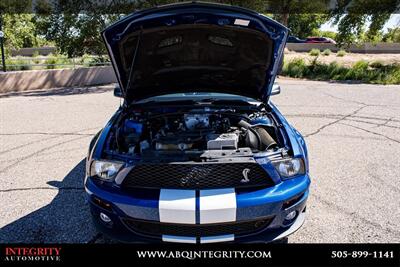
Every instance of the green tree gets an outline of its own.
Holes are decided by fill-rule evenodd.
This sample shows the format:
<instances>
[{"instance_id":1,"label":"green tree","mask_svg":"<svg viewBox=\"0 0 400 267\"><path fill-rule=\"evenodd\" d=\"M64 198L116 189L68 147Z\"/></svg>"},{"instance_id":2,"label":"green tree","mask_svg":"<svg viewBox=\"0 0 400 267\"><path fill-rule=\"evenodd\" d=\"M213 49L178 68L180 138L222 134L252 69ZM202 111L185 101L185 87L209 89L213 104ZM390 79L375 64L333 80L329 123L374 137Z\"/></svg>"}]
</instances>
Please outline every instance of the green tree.
<instances>
[{"instance_id":1,"label":"green tree","mask_svg":"<svg viewBox=\"0 0 400 267\"><path fill-rule=\"evenodd\" d=\"M363 40L376 40L379 36L379 32L392 14L398 12L399 8L399 0L382 0L378 2L373 0L339 0L337 5L330 15L334 20L334 24L338 24L338 33L336 37L336 40L340 46L347 46L353 43L356 43Z\"/></svg>"},{"instance_id":2,"label":"green tree","mask_svg":"<svg viewBox=\"0 0 400 267\"><path fill-rule=\"evenodd\" d=\"M36 21L39 32L46 37L47 40L54 41L60 52L66 54L71 57L86 54L93 54L100 55L106 52L100 33L104 28L125 15L141 9L182 1L164 0L139 0L135 1L129 0L99 0L95 1L79 0L72 1L62 0L57 1L55 5L50 5L48 1L44 0L37 0L35 8L37 12ZM225 3L242 6L260 11L264 9L264 5L262 0L246 0L242 1L236 0L218 0L213 2Z\"/></svg>"},{"instance_id":3,"label":"green tree","mask_svg":"<svg viewBox=\"0 0 400 267\"><path fill-rule=\"evenodd\" d=\"M305 38L309 36L316 35L315 33L321 26L323 24L327 21L328 17L327 14L316 13L313 13L309 14L296 14L290 15L289 19L288 20L288 27L291 31L291 34L299 37L300 38Z\"/></svg>"},{"instance_id":4,"label":"green tree","mask_svg":"<svg viewBox=\"0 0 400 267\"><path fill-rule=\"evenodd\" d=\"M25 47L29 47L36 46L40 44L42 40L36 34L36 29L35 25L32 20L33 16L30 9L32 2L31 0L24 0L16 1L8 0L0 1L0 22L2 25L2 29L4 33L4 40L5 54L7 57L11 54L11 50L20 48Z\"/></svg>"},{"instance_id":5,"label":"green tree","mask_svg":"<svg viewBox=\"0 0 400 267\"><path fill-rule=\"evenodd\" d=\"M119 1L89 1L79 0L73 1L59 0L56 4L51 6L47 0L39 0L35 8L37 14L35 18L39 33L43 35L48 40L54 42L61 53L66 54L71 57L86 54L93 54L100 55L105 53L105 48L101 38L100 33L106 26L119 19L125 13L129 13L135 10L135 6L127 0Z\"/></svg>"},{"instance_id":6,"label":"green tree","mask_svg":"<svg viewBox=\"0 0 400 267\"><path fill-rule=\"evenodd\" d=\"M324 15L328 15L328 11L330 0L305 1L299 0L284 0L280 1L272 0L266 0L266 8L268 12L274 14L274 18L286 26L295 25L295 22L297 19L304 20L311 22L312 20L316 18L320 20L326 16Z\"/></svg>"},{"instance_id":7,"label":"green tree","mask_svg":"<svg viewBox=\"0 0 400 267\"><path fill-rule=\"evenodd\" d=\"M1 0L0 3L0 15L7 14L26 13L31 13L32 9L32 0Z\"/></svg>"},{"instance_id":8,"label":"green tree","mask_svg":"<svg viewBox=\"0 0 400 267\"><path fill-rule=\"evenodd\" d=\"M330 39L336 40L336 37L337 33L332 31L321 31L320 29L316 29L312 31L311 35L314 36L318 36L332 38Z\"/></svg>"},{"instance_id":9,"label":"green tree","mask_svg":"<svg viewBox=\"0 0 400 267\"><path fill-rule=\"evenodd\" d=\"M395 27L397 28L392 28L388 29L387 33L384 34L382 38L382 41L385 42L396 43L400 43L400 27Z\"/></svg>"},{"instance_id":10,"label":"green tree","mask_svg":"<svg viewBox=\"0 0 400 267\"><path fill-rule=\"evenodd\" d=\"M55 2L58 4L50 6L46 0L36 0L36 7L37 14L36 19L39 32L49 40L54 41L60 52L72 56L79 56L83 54L105 54L105 48L101 39L100 33L104 28L124 15L142 9L182 1L166 0L115 0L111 1L105 0L90 1L84 0L75 0L73 1L61 0ZM255 0L210 0L213 2L235 5L255 10L261 13L269 12L274 14L273 16L287 26L292 29L292 34L302 37L305 37L311 34L313 30L318 29L327 19L326 5L330 0L322 0L312 3L308 1L294 0L277 1ZM311 13L311 12L319 11L319 13Z\"/></svg>"},{"instance_id":11,"label":"green tree","mask_svg":"<svg viewBox=\"0 0 400 267\"><path fill-rule=\"evenodd\" d=\"M33 19L34 15L32 14L16 13L11 14L3 14L2 17L4 36L5 53L8 57L11 53L11 50L27 47L37 47L42 45L46 42L44 39L37 35L37 31L36 26Z\"/></svg>"},{"instance_id":12,"label":"green tree","mask_svg":"<svg viewBox=\"0 0 400 267\"><path fill-rule=\"evenodd\" d=\"M328 8L329 0L306 1L298 0L284 0L280 1L270 0L266 0L266 6L267 12L273 14L273 18L289 28L291 30L291 34L303 38L311 35L314 30L319 29L320 26L329 19Z\"/></svg>"}]
</instances>

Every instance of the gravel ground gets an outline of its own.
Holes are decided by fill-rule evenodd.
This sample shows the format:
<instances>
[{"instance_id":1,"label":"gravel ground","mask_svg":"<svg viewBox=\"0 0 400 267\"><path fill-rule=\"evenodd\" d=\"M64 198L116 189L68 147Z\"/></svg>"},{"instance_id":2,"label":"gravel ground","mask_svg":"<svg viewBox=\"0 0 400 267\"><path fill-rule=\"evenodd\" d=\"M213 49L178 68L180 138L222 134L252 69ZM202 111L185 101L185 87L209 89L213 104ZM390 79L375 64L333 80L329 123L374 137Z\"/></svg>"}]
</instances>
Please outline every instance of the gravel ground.
<instances>
[{"instance_id":1,"label":"gravel ground","mask_svg":"<svg viewBox=\"0 0 400 267\"><path fill-rule=\"evenodd\" d=\"M400 86L389 86L319 82L289 79L281 79L282 93L272 98L285 116L305 137L309 148L311 174L313 178L306 222L301 229L289 238L289 242L400 242L400 160ZM101 243L105 240L92 227L82 185L84 170L84 160L90 139L107 121L119 105L119 100L112 96L111 86L72 88L6 95L0 98L0 197L0 242L53 242L82 243L91 242Z\"/></svg>"},{"instance_id":2,"label":"gravel ground","mask_svg":"<svg viewBox=\"0 0 400 267\"><path fill-rule=\"evenodd\" d=\"M369 62L380 62L384 64L400 64L400 54L372 54L352 53L348 53L342 57L338 57L333 51L329 56L325 56L321 53L318 57L319 62L328 64L335 61L339 64L345 66L349 67L358 61L362 60ZM311 56L307 53L294 52L290 51L285 53L285 61L290 61L296 58L302 58L306 60L306 62L312 62L316 56Z\"/></svg>"}]
</instances>

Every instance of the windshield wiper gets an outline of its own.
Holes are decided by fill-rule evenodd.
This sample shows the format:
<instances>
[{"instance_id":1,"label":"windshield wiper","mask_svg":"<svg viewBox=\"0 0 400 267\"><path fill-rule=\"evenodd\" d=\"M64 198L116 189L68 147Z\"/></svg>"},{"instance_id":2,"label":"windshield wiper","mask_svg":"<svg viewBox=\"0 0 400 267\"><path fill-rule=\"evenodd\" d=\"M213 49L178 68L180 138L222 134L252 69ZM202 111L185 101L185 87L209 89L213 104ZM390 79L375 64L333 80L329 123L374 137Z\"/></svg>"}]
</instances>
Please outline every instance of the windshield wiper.
<instances>
[{"instance_id":1,"label":"windshield wiper","mask_svg":"<svg viewBox=\"0 0 400 267\"><path fill-rule=\"evenodd\" d=\"M210 107L214 106L227 107L231 108L232 107L242 109L258 109L258 106L250 103L244 100L236 99L238 100L232 99L223 100L215 98L208 98L206 99L202 99L196 100L190 99L178 100L174 100L162 101L152 100L144 102L140 102L131 104L131 108L132 107L138 106L151 108L166 107L181 107L179 108L188 107L206 107L204 106Z\"/></svg>"},{"instance_id":2,"label":"windshield wiper","mask_svg":"<svg viewBox=\"0 0 400 267\"><path fill-rule=\"evenodd\" d=\"M193 100L181 100L163 101L157 101L151 100L151 101L136 103L135 103L130 106L138 106L145 107L143 106L149 107L153 106L158 107L163 106L161 107L176 106L180 106L178 107L187 106L192 106L196 104L197 102Z\"/></svg>"},{"instance_id":3,"label":"windshield wiper","mask_svg":"<svg viewBox=\"0 0 400 267\"><path fill-rule=\"evenodd\" d=\"M232 106L230 105L238 106L242 106L251 107L256 105L252 104L245 100L239 99L224 99L210 98L206 98L208 99L203 99L200 101L198 102L203 102L212 104L213 105L227 105Z\"/></svg>"}]
</instances>

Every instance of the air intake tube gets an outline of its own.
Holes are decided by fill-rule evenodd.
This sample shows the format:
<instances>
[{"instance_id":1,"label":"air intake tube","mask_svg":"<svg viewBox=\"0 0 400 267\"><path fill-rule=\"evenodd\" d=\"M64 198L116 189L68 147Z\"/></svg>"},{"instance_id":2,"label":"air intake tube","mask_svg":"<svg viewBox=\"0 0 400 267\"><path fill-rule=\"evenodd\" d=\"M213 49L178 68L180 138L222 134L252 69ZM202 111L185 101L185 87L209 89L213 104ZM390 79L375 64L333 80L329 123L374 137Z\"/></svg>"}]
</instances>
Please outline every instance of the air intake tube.
<instances>
[{"instance_id":1,"label":"air intake tube","mask_svg":"<svg viewBox=\"0 0 400 267\"><path fill-rule=\"evenodd\" d=\"M252 148L257 150L262 151L275 148L277 147L277 143L276 142L262 125L252 125L247 122L243 120L242 120L237 124L241 127L247 129L247 132L245 138L246 145Z\"/></svg>"}]
</instances>

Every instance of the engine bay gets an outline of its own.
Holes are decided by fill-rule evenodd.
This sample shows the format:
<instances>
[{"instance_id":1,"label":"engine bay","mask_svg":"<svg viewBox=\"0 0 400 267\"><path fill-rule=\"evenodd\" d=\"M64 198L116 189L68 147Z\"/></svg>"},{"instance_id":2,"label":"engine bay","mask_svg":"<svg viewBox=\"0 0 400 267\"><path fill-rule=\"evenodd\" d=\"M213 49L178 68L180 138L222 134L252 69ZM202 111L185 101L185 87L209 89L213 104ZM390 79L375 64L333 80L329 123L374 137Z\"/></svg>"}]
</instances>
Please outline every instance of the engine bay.
<instances>
[{"instance_id":1,"label":"engine bay","mask_svg":"<svg viewBox=\"0 0 400 267\"><path fill-rule=\"evenodd\" d=\"M198 154L219 155L233 155L225 152L231 151L240 154L251 152L277 151L282 145L282 137L273 116L263 107L252 108L204 107L195 108L179 107L168 107L134 108L124 111L116 121L108 136L105 150L107 154L116 155L127 157L138 156L142 158L154 158L164 155Z\"/></svg>"}]
</instances>

